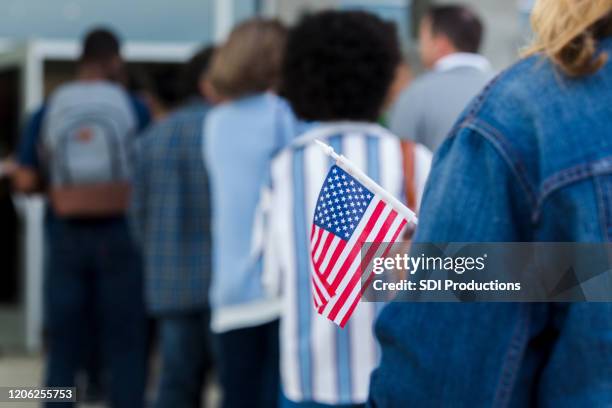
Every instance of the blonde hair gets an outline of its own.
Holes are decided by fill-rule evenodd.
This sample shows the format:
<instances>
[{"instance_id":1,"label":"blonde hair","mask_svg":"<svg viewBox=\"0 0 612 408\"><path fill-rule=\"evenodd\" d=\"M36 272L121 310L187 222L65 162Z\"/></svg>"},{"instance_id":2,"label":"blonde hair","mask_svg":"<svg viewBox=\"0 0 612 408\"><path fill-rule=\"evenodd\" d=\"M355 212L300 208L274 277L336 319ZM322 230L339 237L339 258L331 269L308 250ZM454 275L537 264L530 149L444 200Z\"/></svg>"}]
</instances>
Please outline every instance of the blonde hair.
<instances>
[{"instance_id":1,"label":"blonde hair","mask_svg":"<svg viewBox=\"0 0 612 408\"><path fill-rule=\"evenodd\" d=\"M610 34L612 22L612 0L538 0L535 5L531 20L535 36L534 43L526 50L525 55L542 53L548 57L566 73L571 76L580 76L592 74L600 69L608 61L608 55L597 52L597 42L602 36Z\"/></svg>"},{"instance_id":2,"label":"blonde hair","mask_svg":"<svg viewBox=\"0 0 612 408\"><path fill-rule=\"evenodd\" d=\"M207 77L214 90L221 98L234 99L254 93L277 89L279 85L281 69L287 34L285 26L277 20L269 19L254 18L238 25L230 34L226 42L220 46L214 54L209 72Z\"/></svg>"}]
</instances>

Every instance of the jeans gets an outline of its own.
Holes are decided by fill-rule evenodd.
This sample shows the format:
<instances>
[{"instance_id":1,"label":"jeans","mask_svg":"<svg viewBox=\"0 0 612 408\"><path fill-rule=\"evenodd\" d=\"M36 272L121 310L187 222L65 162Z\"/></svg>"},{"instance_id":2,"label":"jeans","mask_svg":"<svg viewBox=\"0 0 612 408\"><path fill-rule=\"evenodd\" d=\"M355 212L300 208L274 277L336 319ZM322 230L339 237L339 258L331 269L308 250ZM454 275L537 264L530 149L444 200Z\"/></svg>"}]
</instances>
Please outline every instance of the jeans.
<instances>
[{"instance_id":1,"label":"jeans","mask_svg":"<svg viewBox=\"0 0 612 408\"><path fill-rule=\"evenodd\" d=\"M275 321L263 325L230 331L214 335L216 349L220 384L223 394L222 408L270 408L278 405L280 375L279 370L279 322Z\"/></svg>"},{"instance_id":2,"label":"jeans","mask_svg":"<svg viewBox=\"0 0 612 408\"><path fill-rule=\"evenodd\" d=\"M74 387L76 372L83 367L91 339L89 339L88 321L95 318L104 373L109 375L107 382L110 404L113 408L137 408L143 406L146 371L146 337L145 314L142 292L142 275L140 259L131 242L125 220L119 218L91 221L70 221L51 219L47 225L48 242L47 271L45 278L45 299L48 346L46 373L46 387ZM71 407L71 403L62 404L52 403L50 407Z\"/></svg>"},{"instance_id":3,"label":"jeans","mask_svg":"<svg viewBox=\"0 0 612 408\"><path fill-rule=\"evenodd\" d=\"M161 374L159 382L157 400L155 404L155 408L172 408L177 407L192 408L201 407L202 397L202 388L205 382L207 373L212 369L211 341L209 325L210 321L210 311L206 309L196 311L182 312L161 315L158 321L161 358Z\"/></svg>"},{"instance_id":4,"label":"jeans","mask_svg":"<svg viewBox=\"0 0 612 408\"><path fill-rule=\"evenodd\" d=\"M334 405L324 404L312 401L308 401L296 402L290 400L283 395L281 395L281 400L278 408L365 408L366 404L344 404Z\"/></svg>"}]
</instances>

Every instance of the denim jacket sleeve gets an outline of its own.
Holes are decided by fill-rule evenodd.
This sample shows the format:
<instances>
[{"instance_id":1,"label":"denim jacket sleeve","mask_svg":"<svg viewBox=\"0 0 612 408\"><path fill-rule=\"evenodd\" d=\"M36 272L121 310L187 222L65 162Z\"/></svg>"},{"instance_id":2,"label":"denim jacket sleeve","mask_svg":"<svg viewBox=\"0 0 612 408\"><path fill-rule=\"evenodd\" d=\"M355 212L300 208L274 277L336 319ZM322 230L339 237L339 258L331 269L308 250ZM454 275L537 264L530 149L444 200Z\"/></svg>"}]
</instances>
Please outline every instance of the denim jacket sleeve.
<instances>
[{"instance_id":1,"label":"denim jacket sleeve","mask_svg":"<svg viewBox=\"0 0 612 408\"><path fill-rule=\"evenodd\" d=\"M528 233L530 206L527 193L519 181L513 163L495 143L473 125L459 125L454 134L441 146L436 155L425 193L420 213L420 221L415 238L415 242L501 242L524 241L529 239Z\"/></svg>"}]
</instances>

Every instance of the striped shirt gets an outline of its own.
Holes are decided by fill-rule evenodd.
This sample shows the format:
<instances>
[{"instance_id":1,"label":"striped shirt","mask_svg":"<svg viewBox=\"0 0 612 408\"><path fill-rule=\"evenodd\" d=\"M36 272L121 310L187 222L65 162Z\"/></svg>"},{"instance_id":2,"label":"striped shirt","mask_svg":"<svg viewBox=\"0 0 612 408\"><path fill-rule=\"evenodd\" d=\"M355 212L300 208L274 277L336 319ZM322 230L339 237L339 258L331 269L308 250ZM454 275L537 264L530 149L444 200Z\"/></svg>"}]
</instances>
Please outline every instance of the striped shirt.
<instances>
[{"instance_id":1,"label":"striped shirt","mask_svg":"<svg viewBox=\"0 0 612 408\"><path fill-rule=\"evenodd\" d=\"M312 401L327 404L350 404L365 402L368 392L369 377L378 360L378 350L373 334L373 323L383 304L360 302L345 329L340 329L324 317L317 314L313 307L311 287L310 234L315 205L323 181L332 163L320 148L313 141L318 139L332 146L337 153L344 155L390 193L399 198L404 197L405 182L402 167L402 155L399 139L380 126L367 123L344 122L318 125L301 136L275 158L272 164L270 192L267 196L267 226L264 263L265 272L264 279L268 289L282 291L284 304L281 321L281 375L284 395L293 402ZM429 169L432 154L423 146L415 146L415 182L419 201Z\"/></svg>"}]
</instances>

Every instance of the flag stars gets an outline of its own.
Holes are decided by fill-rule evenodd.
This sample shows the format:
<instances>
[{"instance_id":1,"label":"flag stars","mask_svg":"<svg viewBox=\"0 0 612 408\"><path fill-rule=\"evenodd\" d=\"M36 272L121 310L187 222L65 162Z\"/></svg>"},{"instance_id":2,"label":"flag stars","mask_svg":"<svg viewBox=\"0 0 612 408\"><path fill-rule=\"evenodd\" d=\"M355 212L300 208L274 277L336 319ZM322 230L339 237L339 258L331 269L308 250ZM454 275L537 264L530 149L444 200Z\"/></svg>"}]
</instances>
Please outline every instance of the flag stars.
<instances>
[{"instance_id":1,"label":"flag stars","mask_svg":"<svg viewBox=\"0 0 612 408\"><path fill-rule=\"evenodd\" d=\"M316 208L314 219L316 224L343 239L350 239L355 230L359 225L373 195L368 189L363 186L340 168L334 167L330 173L326 177Z\"/></svg>"}]
</instances>

